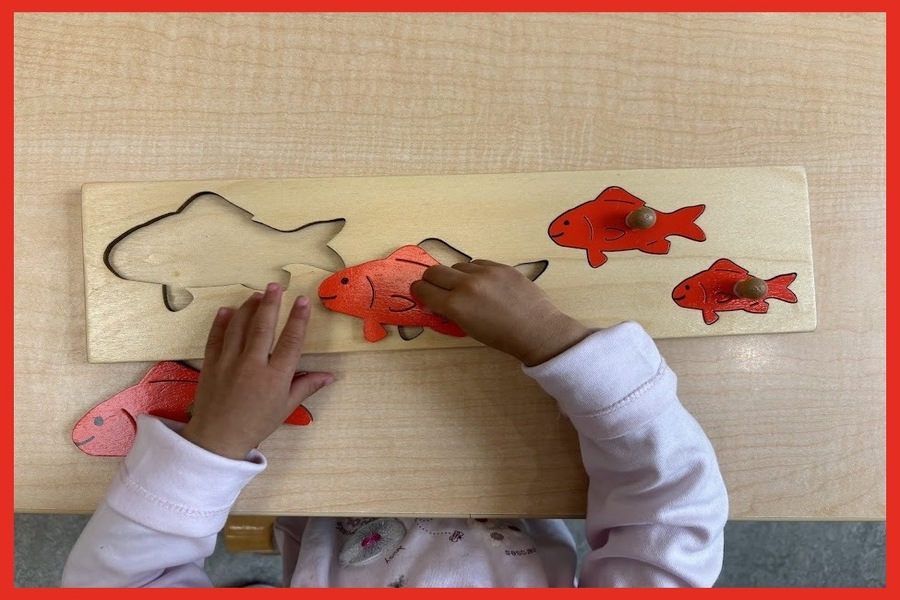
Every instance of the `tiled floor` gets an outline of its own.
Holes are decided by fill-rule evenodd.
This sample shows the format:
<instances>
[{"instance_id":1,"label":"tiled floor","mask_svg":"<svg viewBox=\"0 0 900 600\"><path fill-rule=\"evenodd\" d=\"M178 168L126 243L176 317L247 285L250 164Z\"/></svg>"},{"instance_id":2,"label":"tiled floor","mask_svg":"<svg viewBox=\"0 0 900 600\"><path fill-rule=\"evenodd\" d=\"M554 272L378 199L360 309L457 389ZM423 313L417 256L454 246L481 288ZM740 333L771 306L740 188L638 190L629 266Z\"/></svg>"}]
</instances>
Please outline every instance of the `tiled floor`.
<instances>
[{"instance_id":1,"label":"tiled floor","mask_svg":"<svg viewBox=\"0 0 900 600\"><path fill-rule=\"evenodd\" d=\"M724 566L717 586L722 587L885 587L885 523L749 522L732 522L727 525ZM15 586L20 587L58 587L62 569L70 549L87 520L88 516L17 514L15 518ZM249 554L229 554L220 543L205 566L215 586L239 586L255 583L280 584L280 557ZM583 544L583 521L567 521L570 527Z\"/></svg>"}]
</instances>

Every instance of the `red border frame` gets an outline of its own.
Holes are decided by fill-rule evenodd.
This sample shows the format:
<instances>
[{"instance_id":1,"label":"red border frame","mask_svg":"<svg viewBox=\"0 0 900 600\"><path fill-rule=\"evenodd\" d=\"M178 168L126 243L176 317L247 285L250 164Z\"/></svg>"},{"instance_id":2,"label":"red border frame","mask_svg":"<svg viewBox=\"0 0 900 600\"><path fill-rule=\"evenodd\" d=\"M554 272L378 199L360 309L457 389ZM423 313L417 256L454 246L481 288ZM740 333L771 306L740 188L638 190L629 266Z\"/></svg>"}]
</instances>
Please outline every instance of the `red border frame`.
<instances>
[{"instance_id":1,"label":"red border frame","mask_svg":"<svg viewBox=\"0 0 900 600\"><path fill-rule=\"evenodd\" d=\"M540 12L589 11L600 9L628 12L657 10L704 11L726 8L725 12L762 11L782 12L789 8L820 12L852 11L857 12L887 12L887 2L826 3L798 2L791 6L772 0L723 5L709 0L696 0L692 2L632 2L618 8L611 4L578 0L558 0L552 3L521 1L486 2L482 0L462 0L426 3L409 0L395 0L378 3L355 0L293 3L275 0L258 0L253 3L225 0L192 4L170 0L161 0L139 4L97 0L89 2L41 2L13 1L5 21L4 67L9 82L14 78L14 16L15 12L86 11L129 12L137 9L142 10L185 12L203 11L207 7L222 12L240 11L249 8L254 12L273 11L328 11L389 12L393 11L430 12L443 9L452 12L525 11ZM6 209L6 227L3 238L4 262L8 282L14 278L14 139L14 117L11 125L12 139L4 165L12 190ZM7 340L4 380L10 415L14 398L14 301L12 293L5 293L2 300L9 316L3 322L3 332ZM1 496L7 515L13 512L13 452L14 418L4 419L8 459L6 465L10 488ZM13 586L13 527L10 519L8 542L2 546L2 580ZM792 590L791 594L843 596L846 590ZM14 116L14 93L9 86L3 102L8 115ZM318 594L358 596L360 592L351 590L303 591ZM896 561L889 542L887 569L887 582L892 581L891 572ZM755 597L761 590L729 590L727 594ZM514 592L516 596L553 593L549 590L522 590ZM220 596L225 590L190 591L186 593ZM890 471L893 440L888 434L887 463ZM889 368L888 384L891 389L898 376L895 369ZM459 593L451 590L428 590L429 595L448 595ZM886 249L889 259L897 244L888 236ZM506 594L504 590L476 590L465 593ZM887 84L891 82L892 60L887 61ZM886 289L891 292L897 287L890 278L886 278ZM25 590L16 590L17 595L36 593ZM93 597L105 594L92 590L87 592ZM364 595L379 594L377 590L366 590ZM879 590L864 590L870 593L885 593ZM885 350L892 340L888 335ZM648 592L635 590L630 592L642 594Z\"/></svg>"}]
</instances>

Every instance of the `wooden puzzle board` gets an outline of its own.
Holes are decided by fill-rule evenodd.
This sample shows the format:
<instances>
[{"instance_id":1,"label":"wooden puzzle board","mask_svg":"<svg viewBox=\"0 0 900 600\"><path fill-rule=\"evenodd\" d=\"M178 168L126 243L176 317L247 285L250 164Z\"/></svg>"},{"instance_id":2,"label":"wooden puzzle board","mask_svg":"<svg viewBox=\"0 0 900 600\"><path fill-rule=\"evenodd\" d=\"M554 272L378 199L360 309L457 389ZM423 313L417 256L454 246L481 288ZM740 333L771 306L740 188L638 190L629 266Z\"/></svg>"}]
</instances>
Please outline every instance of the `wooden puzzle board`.
<instances>
[{"instance_id":1,"label":"wooden puzzle board","mask_svg":"<svg viewBox=\"0 0 900 600\"><path fill-rule=\"evenodd\" d=\"M472 256L512 264L548 259L550 265L537 282L563 311L591 326L602 327L633 318L657 338L805 331L816 329L816 311L805 170L798 167L747 168L598 171L402 177L362 177L261 180L88 183L82 189L89 361L97 362L201 358L209 325L218 305L238 305L251 291L235 280L233 285L208 287L208 281L227 281L236 262L260 258L260 272L273 265L271 247L292 234L275 232L261 241L239 222L233 231L213 229L208 236L221 236L222 260L207 271L224 270L223 276L202 280L203 287L186 286L195 299L176 313L164 304L161 283L120 279L103 260L108 246L126 231L178 209L192 196L205 190L219 195L273 229L292 230L311 222L346 219L345 227L329 243L348 266L386 257L400 246L435 237ZM669 254L656 255L632 250L607 253L608 261L598 268L590 268L584 250L556 245L547 234L548 225L563 212L594 198L607 186L621 186L658 211L671 212L685 206L703 204L707 207L696 221L708 236L703 243L671 235ZM768 313L722 312L717 323L705 324L700 311L676 306L671 290L685 278L706 270L719 258L727 258L765 279L790 272L798 275L790 287L799 300L793 304L770 300ZM416 340L402 340L394 327L386 339L372 344L362 339L362 320L328 310L317 299L317 286L331 273L285 256L281 265L291 274L286 298L303 293L313 298L313 323L306 342L309 353L471 346L475 340L446 336L427 329ZM199 258L187 252L168 265L177 274ZM156 234L161 248L184 243L169 229ZM176 216L201 228L207 213L186 211Z\"/></svg>"}]
</instances>

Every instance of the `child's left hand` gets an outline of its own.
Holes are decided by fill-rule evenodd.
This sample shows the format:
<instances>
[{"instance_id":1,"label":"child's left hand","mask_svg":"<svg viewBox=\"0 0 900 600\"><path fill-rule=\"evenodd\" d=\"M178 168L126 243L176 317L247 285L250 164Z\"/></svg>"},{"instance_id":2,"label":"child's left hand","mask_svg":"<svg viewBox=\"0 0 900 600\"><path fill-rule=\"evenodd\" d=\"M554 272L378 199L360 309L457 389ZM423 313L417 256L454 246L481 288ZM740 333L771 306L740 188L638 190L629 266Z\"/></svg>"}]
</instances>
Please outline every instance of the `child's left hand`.
<instances>
[{"instance_id":1,"label":"child's left hand","mask_svg":"<svg viewBox=\"0 0 900 600\"><path fill-rule=\"evenodd\" d=\"M303 296L296 298L284 328L273 351L272 348L283 291L279 284L268 285L265 295L255 292L236 312L229 308L220 308L211 327L191 419L182 430L182 436L200 447L228 458L241 459L266 438L307 398L335 380L332 374L323 372L296 374L310 317L309 299Z\"/></svg>"}]
</instances>

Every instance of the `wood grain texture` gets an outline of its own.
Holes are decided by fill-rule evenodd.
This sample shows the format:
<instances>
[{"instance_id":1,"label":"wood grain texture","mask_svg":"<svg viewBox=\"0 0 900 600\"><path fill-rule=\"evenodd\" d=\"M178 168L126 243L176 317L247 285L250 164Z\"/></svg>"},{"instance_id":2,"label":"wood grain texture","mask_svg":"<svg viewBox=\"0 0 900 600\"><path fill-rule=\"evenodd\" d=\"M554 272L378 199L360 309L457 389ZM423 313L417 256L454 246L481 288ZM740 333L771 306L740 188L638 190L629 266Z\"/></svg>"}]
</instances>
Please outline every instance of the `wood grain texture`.
<instances>
[{"instance_id":1,"label":"wood grain texture","mask_svg":"<svg viewBox=\"0 0 900 600\"><path fill-rule=\"evenodd\" d=\"M240 306L253 288L262 291L270 280L287 286L279 327L286 321L291 300L302 293L312 298L312 327L305 342L309 353L434 348L480 345L471 338L446 336L428 329L414 340L402 340L393 327L387 338L372 344L362 337L363 320L328 310L317 298L317 286L329 275L326 259L324 241L314 226L287 233L307 224L345 219L344 227L328 244L351 266L386 257L401 246L435 237L474 257L514 264L547 259L549 266L537 282L561 310L591 327L606 327L630 318L639 321L654 338L807 331L815 329L816 317L806 178L803 168L681 169L484 175L86 184L83 188L83 228L89 361L104 362L202 358L211 321L219 305ZM594 270L582 249L558 246L548 235L548 225L563 213L595 198L603 189L616 185L631 192L666 214L697 203L707 206L697 222L707 237L703 242L671 236L669 254L655 255L632 250L608 253L609 261ZM789 289L799 298L795 304L772 300L766 315L739 311L723 312L717 323L706 325L699 310L680 307L671 299L676 284L706 269L723 257L768 279L783 274L798 274ZM162 299L162 284L185 286L195 300L173 312ZM661 234L682 230L662 221L656 229ZM598 222L595 246L607 235ZM379 284L372 284L373 304Z\"/></svg>"},{"instance_id":2,"label":"wood grain texture","mask_svg":"<svg viewBox=\"0 0 900 600\"><path fill-rule=\"evenodd\" d=\"M251 15L19 14L15 21L15 264L15 508L20 511L93 511L120 462L82 455L68 439L74 420L99 401L138 381L150 364L87 364L79 196L83 182L525 172L615 169L800 165L807 169L819 322L816 332L660 341L661 350L679 377L679 397L708 432L722 464L734 518L883 519L885 514L885 18L881 15ZM571 427L534 383L525 379L514 362L483 347L439 350L310 355L306 367L334 370L340 381L308 403L318 423L345 423L341 436L323 436L324 428L281 429L263 445L271 466L242 493L235 511L262 514L470 514L579 515L584 509L585 480Z\"/></svg>"}]
</instances>

